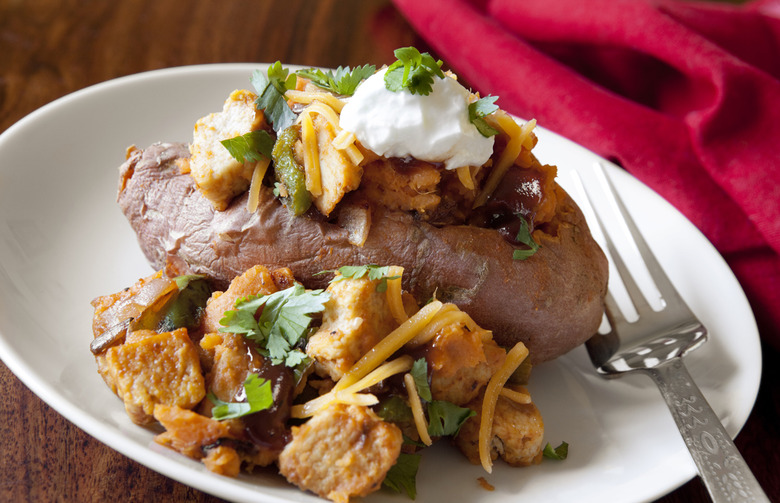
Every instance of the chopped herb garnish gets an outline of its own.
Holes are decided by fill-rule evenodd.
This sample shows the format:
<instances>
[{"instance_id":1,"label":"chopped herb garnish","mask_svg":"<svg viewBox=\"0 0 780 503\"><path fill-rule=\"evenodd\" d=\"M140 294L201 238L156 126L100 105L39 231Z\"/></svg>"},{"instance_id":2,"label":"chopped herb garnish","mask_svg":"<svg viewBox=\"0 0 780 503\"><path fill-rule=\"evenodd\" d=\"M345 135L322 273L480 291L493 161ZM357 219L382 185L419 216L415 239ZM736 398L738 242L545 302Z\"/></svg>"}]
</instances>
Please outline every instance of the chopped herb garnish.
<instances>
[{"instance_id":1,"label":"chopped herb garnish","mask_svg":"<svg viewBox=\"0 0 780 503\"><path fill-rule=\"evenodd\" d=\"M376 69L375 65L365 65L352 68L339 66L334 73L330 70L325 71L313 68L296 72L300 76L310 79L310 81L319 87L333 92L337 94L349 96L353 94L358 86L362 81L375 73Z\"/></svg>"},{"instance_id":2,"label":"chopped herb garnish","mask_svg":"<svg viewBox=\"0 0 780 503\"><path fill-rule=\"evenodd\" d=\"M220 141L226 148L233 158L242 163L249 161L259 161L263 157L270 159L275 140L264 129L247 133L242 135Z\"/></svg>"},{"instance_id":3,"label":"chopped herb garnish","mask_svg":"<svg viewBox=\"0 0 780 503\"><path fill-rule=\"evenodd\" d=\"M527 221L523 216L518 214L517 216L520 221L520 226L516 238L517 241L529 247L529 249L515 249L513 253L513 259L518 260L524 260L530 257L537 252L540 247L534 240L531 234L529 225Z\"/></svg>"},{"instance_id":4,"label":"chopped herb garnish","mask_svg":"<svg viewBox=\"0 0 780 503\"><path fill-rule=\"evenodd\" d=\"M568 455L568 443L564 441L557 448L553 448L550 443L547 443L543 450L543 456L546 458L556 460L565 460Z\"/></svg>"},{"instance_id":5,"label":"chopped herb garnish","mask_svg":"<svg viewBox=\"0 0 780 503\"><path fill-rule=\"evenodd\" d=\"M427 366L427 361L423 357L414 362L410 373L413 378L419 397L428 402L432 401L432 395L428 381Z\"/></svg>"},{"instance_id":6,"label":"chopped herb garnish","mask_svg":"<svg viewBox=\"0 0 780 503\"><path fill-rule=\"evenodd\" d=\"M177 296L171 303L167 304L162 314L162 318L157 328L158 332L169 332L181 327L195 328L200 320L200 315L212 293L211 287L205 276L199 275L184 275L173 278L179 291Z\"/></svg>"},{"instance_id":7,"label":"chopped herb garnish","mask_svg":"<svg viewBox=\"0 0 780 503\"><path fill-rule=\"evenodd\" d=\"M381 400L374 408L374 410L379 417L388 422L397 423L411 423L413 420L413 415L411 409L405 400L397 395L393 395Z\"/></svg>"},{"instance_id":8,"label":"chopped herb garnish","mask_svg":"<svg viewBox=\"0 0 780 503\"><path fill-rule=\"evenodd\" d=\"M416 499L416 476L421 458L420 454L411 454L401 453L396 462L387 473L383 483L383 485L399 493L405 492L409 498Z\"/></svg>"},{"instance_id":9,"label":"chopped herb garnish","mask_svg":"<svg viewBox=\"0 0 780 503\"><path fill-rule=\"evenodd\" d=\"M499 131L489 125L484 118L498 110L498 106L494 104L498 97L496 96L487 96L469 104L468 111L469 115L469 119L483 136L488 137L493 136L499 133Z\"/></svg>"},{"instance_id":10,"label":"chopped herb garnish","mask_svg":"<svg viewBox=\"0 0 780 503\"><path fill-rule=\"evenodd\" d=\"M432 400L432 395L428 381L427 362L424 357L415 361L410 372L417 388L417 392L421 399L428 402L426 408L429 421L428 432L431 436L455 436L463 424L470 417L476 415L473 410L461 407L447 401L437 400Z\"/></svg>"},{"instance_id":11,"label":"chopped herb garnish","mask_svg":"<svg viewBox=\"0 0 780 503\"><path fill-rule=\"evenodd\" d=\"M295 87L297 79L295 74L289 74L289 70L282 67L281 63L278 61L268 68L267 75L259 70L254 71L250 80L258 95L255 104L259 110L263 110L266 119L276 132L282 131L294 123L296 116L287 103L284 94L287 90Z\"/></svg>"},{"instance_id":12,"label":"chopped herb garnish","mask_svg":"<svg viewBox=\"0 0 780 503\"><path fill-rule=\"evenodd\" d=\"M260 378L256 373L250 373L245 381L243 385L247 402L224 402L218 399L213 393L209 393L208 398L215 406L212 410L212 417L217 420L233 419L270 408L273 404L273 395L270 381L266 379Z\"/></svg>"},{"instance_id":13,"label":"chopped herb garnish","mask_svg":"<svg viewBox=\"0 0 780 503\"><path fill-rule=\"evenodd\" d=\"M385 85L388 90L395 92L406 90L413 94L427 95L431 92L435 77L444 78L444 74L441 69L442 61L436 60L428 53L420 53L415 47L405 47L394 50L397 60L388 67L384 77Z\"/></svg>"},{"instance_id":14,"label":"chopped herb garnish","mask_svg":"<svg viewBox=\"0 0 780 503\"><path fill-rule=\"evenodd\" d=\"M321 312L330 295L322 290L306 291L301 284L297 283L289 288L269 295L251 296L237 300L235 304L236 310L226 311L219 323L224 326L219 331L241 334L248 339L256 343L259 349L275 364L282 364L294 368L308 359L302 349L312 320L310 315ZM259 319L255 319L256 311L263 306Z\"/></svg>"},{"instance_id":15,"label":"chopped herb garnish","mask_svg":"<svg viewBox=\"0 0 780 503\"><path fill-rule=\"evenodd\" d=\"M384 265L384 267L372 264L357 266L343 266L336 270L330 270L322 271L316 274L337 273L341 275L333 278L331 283L349 279L359 279L368 276L368 280L381 280L376 289L377 292L384 292L387 288L387 280L397 279L401 276L388 276L390 272L390 268Z\"/></svg>"},{"instance_id":16,"label":"chopped herb garnish","mask_svg":"<svg viewBox=\"0 0 780 503\"><path fill-rule=\"evenodd\" d=\"M475 411L468 408L461 407L447 401L435 400L428 404L427 410L429 418L428 433L432 436L456 436L462 425L471 417L476 415Z\"/></svg>"}]
</instances>

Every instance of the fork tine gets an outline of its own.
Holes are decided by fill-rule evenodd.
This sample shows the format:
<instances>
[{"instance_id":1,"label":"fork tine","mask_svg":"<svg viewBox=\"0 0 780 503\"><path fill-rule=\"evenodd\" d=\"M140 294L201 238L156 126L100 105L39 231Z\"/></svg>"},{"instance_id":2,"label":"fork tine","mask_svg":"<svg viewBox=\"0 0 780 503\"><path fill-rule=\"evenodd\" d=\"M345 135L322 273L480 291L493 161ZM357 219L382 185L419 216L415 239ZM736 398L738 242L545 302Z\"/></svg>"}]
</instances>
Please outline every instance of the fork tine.
<instances>
[{"instance_id":1,"label":"fork tine","mask_svg":"<svg viewBox=\"0 0 780 503\"><path fill-rule=\"evenodd\" d=\"M605 298L605 310L610 326L614 331L614 327L626 324L627 321L622 311L619 307L612 294L608 291Z\"/></svg>"},{"instance_id":2,"label":"fork tine","mask_svg":"<svg viewBox=\"0 0 780 503\"><path fill-rule=\"evenodd\" d=\"M638 286L620 254L616 248L605 226L598 213L596 212L596 218L604 236L608 251L612 259L612 261L621 279L632 302L638 313L646 312L650 307L645 295ZM613 305L612 307L613 313L620 311L613 299L612 301Z\"/></svg>"},{"instance_id":3,"label":"fork tine","mask_svg":"<svg viewBox=\"0 0 780 503\"><path fill-rule=\"evenodd\" d=\"M666 304L668 307L671 303L678 304L683 302L679 294L665 273L644 239L609 177L604 170L602 163L595 163L596 170L606 183L613 198L643 260L647 267L648 271ZM610 254L614 253L610 248Z\"/></svg>"}]
</instances>

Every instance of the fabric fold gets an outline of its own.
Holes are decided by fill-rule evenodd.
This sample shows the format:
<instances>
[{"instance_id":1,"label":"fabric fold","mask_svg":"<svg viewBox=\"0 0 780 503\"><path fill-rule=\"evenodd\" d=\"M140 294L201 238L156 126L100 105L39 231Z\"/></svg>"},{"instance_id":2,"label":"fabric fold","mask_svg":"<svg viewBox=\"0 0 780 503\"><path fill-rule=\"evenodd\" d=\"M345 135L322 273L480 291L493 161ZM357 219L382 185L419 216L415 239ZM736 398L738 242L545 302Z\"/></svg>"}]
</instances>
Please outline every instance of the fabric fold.
<instances>
[{"instance_id":1,"label":"fabric fold","mask_svg":"<svg viewBox=\"0 0 780 503\"><path fill-rule=\"evenodd\" d=\"M762 336L780 345L780 155L780 48L780 0L761 1L739 6L665 0L526 0L519 2L512 0L393 0L420 36L469 84L484 95L499 95L502 107L518 116L537 119L543 125L622 166L674 205L701 230L727 260L743 286L761 326Z\"/></svg>"}]
</instances>

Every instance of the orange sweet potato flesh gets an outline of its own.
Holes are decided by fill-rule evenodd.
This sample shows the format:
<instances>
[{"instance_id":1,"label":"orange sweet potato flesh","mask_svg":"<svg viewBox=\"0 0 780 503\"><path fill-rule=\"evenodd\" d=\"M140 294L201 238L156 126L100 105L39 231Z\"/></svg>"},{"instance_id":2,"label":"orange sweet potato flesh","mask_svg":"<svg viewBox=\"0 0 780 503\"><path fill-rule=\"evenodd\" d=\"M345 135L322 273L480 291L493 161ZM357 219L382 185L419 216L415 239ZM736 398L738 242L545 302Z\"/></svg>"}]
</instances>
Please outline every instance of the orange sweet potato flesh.
<instances>
[{"instance_id":1,"label":"orange sweet potato flesh","mask_svg":"<svg viewBox=\"0 0 780 503\"><path fill-rule=\"evenodd\" d=\"M296 278L309 288L323 287L330 277L316 273L346 265L368 264L397 265L404 267L403 287L423 303L434 295L444 302L454 302L484 328L492 330L497 343L509 347L519 340L528 345L533 363L554 359L586 341L599 328L607 282L607 260L591 235L580 209L562 188L557 187L558 208L553 219L534 235L542 248L527 260L512 260L513 247L495 230L462 225L435 227L401 211L384 211L373 215L369 235L362 248L349 244L348 231L331 222L292 216L266 186L261 189L259 207L253 215L246 212L246 195L234 199L226 211L218 212L199 193L189 174L182 174L175 160L189 156L186 144L157 143L144 150L131 149L120 171L118 202L137 235L142 250L155 268L167 267L179 273L188 272L206 274L224 284L253 265L262 264L270 268L289 267Z\"/></svg>"}]
</instances>

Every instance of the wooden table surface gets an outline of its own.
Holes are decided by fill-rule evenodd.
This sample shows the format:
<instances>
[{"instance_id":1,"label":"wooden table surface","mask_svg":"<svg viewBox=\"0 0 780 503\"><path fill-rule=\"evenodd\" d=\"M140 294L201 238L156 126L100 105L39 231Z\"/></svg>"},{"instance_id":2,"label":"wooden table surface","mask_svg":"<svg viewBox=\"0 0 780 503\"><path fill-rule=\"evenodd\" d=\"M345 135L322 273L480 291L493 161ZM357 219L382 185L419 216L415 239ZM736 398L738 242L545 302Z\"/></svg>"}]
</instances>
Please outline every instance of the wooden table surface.
<instances>
[{"instance_id":1,"label":"wooden table surface","mask_svg":"<svg viewBox=\"0 0 780 503\"><path fill-rule=\"evenodd\" d=\"M393 48L410 45L426 48L388 0L222 0L189 2L178 0L88 0L82 1L34 0L0 0L0 133L32 111L64 95L102 81L142 71L181 65L229 62L271 62L330 67L370 63L380 65L391 61ZM0 501L18 502L77 501L188 501L211 502L220 500L166 478L121 455L80 430L39 399L0 362ZM756 406L736 442L773 501L780 501L780 373L777 369L780 356L776 350L765 346L763 379ZM709 501L703 487L697 478L660 500L666 503Z\"/></svg>"}]
</instances>

